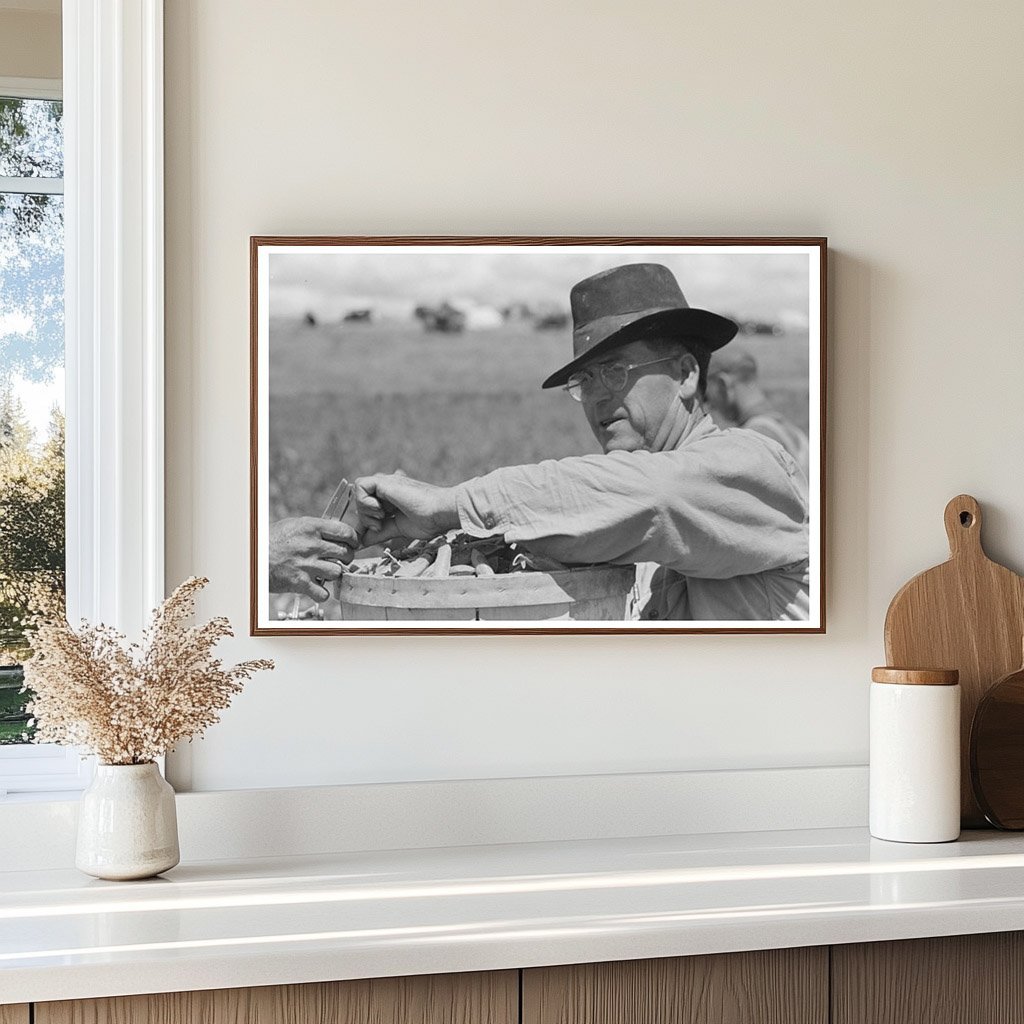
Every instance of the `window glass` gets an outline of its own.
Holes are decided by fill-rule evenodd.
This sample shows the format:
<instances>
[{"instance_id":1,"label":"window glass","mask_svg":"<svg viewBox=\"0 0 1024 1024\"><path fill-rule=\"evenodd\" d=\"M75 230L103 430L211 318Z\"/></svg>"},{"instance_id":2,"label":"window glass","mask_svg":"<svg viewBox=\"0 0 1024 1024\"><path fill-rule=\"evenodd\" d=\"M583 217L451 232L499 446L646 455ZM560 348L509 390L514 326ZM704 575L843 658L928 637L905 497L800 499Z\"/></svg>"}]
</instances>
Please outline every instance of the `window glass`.
<instances>
[{"instance_id":1,"label":"window glass","mask_svg":"<svg viewBox=\"0 0 1024 1024\"><path fill-rule=\"evenodd\" d=\"M0 745L29 741L32 731L24 706L30 695L23 693L20 664L31 652L31 635L25 620L32 609L62 604L65 580L63 367L64 205L59 182L48 182L44 192L41 178L59 178L62 173L61 103L47 101L0 98Z\"/></svg>"}]
</instances>

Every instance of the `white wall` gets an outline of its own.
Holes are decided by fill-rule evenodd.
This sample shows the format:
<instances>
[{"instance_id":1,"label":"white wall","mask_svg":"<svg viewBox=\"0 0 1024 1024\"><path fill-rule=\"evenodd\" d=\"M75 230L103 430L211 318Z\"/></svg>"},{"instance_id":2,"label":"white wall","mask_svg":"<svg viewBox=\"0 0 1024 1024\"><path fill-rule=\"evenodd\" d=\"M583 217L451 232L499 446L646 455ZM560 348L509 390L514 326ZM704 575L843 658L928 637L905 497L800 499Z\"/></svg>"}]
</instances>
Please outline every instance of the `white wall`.
<instances>
[{"instance_id":1,"label":"white wall","mask_svg":"<svg viewBox=\"0 0 1024 1024\"><path fill-rule=\"evenodd\" d=\"M558 4L529 0L513 4L391 2L167 0L168 390L168 582L198 571L213 579L203 611L227 613L244 634L248 603L247 241L250 234L825 234L831 239L828 634L818 637L295 638L234 641L230 656L274 656L279 669L253 683L191 756L195 789L567 773L859 763L866 759L866 697L870 666L882 659L881 629L888 598L910 574L946 557L943 504L961 490L984 502L989 553L1024 570L1024 418L1020 416L1024 317L1024 66L1019 58L1024 9L1018 2L788 0Z\"/></svg>"}]
</instances>

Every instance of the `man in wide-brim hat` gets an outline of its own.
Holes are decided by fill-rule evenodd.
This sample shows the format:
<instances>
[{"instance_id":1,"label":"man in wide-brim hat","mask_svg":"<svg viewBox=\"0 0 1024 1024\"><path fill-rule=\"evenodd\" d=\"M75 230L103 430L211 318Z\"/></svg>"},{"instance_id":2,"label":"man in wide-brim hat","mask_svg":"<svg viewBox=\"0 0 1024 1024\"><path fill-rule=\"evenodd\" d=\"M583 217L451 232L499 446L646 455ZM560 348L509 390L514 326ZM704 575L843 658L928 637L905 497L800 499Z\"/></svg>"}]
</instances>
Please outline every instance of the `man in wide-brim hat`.
<instances>
[{"instance_id":1,"label":"man in wide-brim hat","mask_svg":"<svg viewBox=\"0 0 1024 1024\"><path fill-rule=\"evenodd\" d=\"M718 429L703 402L710 356L734 337L738 326L726 317L689 306L673 274L661 264L637 263L610 268L574 285L570 297L573 319L573 358L543 382L543 388L563 387L580 405L605 453L503 468L453 487L437 487L400 476L373 476L358 480L358 504L375 540L396 536L430 538L455 527L480 537L496 534L566 563L638 564L637 615L652 620L774 621L808 619L808 508L800 471L781 445L753 431Z\"/></svg>"}]
</instances>

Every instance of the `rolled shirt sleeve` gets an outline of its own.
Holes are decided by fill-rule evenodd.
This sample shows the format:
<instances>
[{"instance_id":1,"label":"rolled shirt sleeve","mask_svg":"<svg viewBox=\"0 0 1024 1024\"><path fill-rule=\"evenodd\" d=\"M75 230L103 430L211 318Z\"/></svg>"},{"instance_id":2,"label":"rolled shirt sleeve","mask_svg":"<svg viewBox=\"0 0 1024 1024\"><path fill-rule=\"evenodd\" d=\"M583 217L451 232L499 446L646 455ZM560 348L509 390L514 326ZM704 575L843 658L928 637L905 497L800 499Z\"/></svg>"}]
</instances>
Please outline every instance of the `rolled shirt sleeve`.
<instances>
[{"instance_id":1,"label":"rolled shirt sleeve","mask_svg":"<svg viewBox=\"0 0 1024 1024\"><path fill-rule=\"evenodd\" d=\"M799 473L791 457L772 441L750 431L730 430L711 433L678 450L662 452L616 452L545 461L538 464L503 468L458 486L456 496L461 528L475 537L501 533L508 542L521 542L542 554L575 564L656 562L687 576L722 579L762 572L808 558L807 505L795 475Z\"/></svg>"}]
</instances>

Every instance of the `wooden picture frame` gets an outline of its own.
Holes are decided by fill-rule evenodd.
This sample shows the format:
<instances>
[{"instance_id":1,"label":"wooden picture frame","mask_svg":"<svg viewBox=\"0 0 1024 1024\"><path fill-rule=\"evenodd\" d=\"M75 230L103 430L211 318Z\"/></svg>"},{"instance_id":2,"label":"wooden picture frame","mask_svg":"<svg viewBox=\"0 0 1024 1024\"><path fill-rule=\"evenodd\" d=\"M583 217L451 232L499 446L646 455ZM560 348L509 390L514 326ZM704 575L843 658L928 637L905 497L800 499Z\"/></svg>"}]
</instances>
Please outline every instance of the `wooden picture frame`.
<instances>
[{"instance_id":1,"label":"wooden picture frame","mask_svg":"<svg viewBox=\"0 0 1024 1024\"><path fill-rule=\"evenodd\" d=\"M255 236L250 239L251 483L250 566L252 635L686 633L825 633L825 468L827 240L819 237L323 237ZM342 572L320 521L331 495L330 522L340 516L338 482L397 471L445 488L448 522L456 521L455 561L496 559L498 573L490 578L432 567L438 578L405 577L422 538L360 553L339 582L316 575ZM557 370L582 369L583 403L540 381ZM625 567L628 552L658 553L664 570L653 578ZM520 509L508 466L525 466L513 483L543 497L542 508ZM739 329L728 345L704 326L725 316ZM321 603L287 590L321 584L331 596ZM662 368L616 358L621 351L655 354ZM691 311L679 313L663 268L681 287ZM393 478L381 479L384 514L395 513ZM558 512L570 502L583 519L562 531ZM599 543L586 510L593 507L610 541ZM621 297L649 284L658 293L637 302ZM662 487L636 483L647 471L672 482ZM674 359L680 330L694 359ZM380 560L397 556L402 566L396 579ZM483 539L488 524L513 547ZM669 387L668 405L644 405ZM719 344L708 369L699 353ZM541 472L552 472L553 487L539 485ZM629 517L619 508L625 499L637 503ZM599 551L612 553L611 561L584 557ZM699 473L693 442L702 445ZM611 487L591 483L594 472Z\"/></svg>"}]
</instances>

